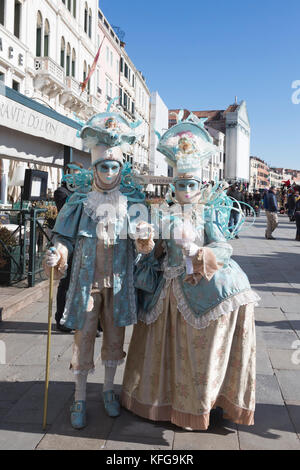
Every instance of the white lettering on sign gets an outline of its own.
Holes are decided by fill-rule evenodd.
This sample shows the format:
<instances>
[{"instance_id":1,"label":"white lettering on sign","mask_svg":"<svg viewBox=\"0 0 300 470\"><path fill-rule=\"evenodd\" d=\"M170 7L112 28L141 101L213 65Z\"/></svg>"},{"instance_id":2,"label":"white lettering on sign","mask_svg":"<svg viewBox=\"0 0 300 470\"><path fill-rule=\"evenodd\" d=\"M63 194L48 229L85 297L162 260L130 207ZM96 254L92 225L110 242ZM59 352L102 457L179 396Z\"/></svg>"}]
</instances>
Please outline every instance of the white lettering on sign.
<instances>
[{"instance_id":1,"label":"white lettering on sign","mask_svg":"<svg viewBox=\"0 0 300 470\"><path fill-rule=\"evenodd\" d=\"M44 133L50 137L55 137L57 130L57 125L50 121L45 117L37 115L31 112L25 110L14 104L0 102L0 117L9 121L12 121L17 124L20 124L30 129L37 130Z\"/></svg>"},{"instance_id":2,"label":"white lettering on sign","mask_svg":"<svg viewBox=\"0 0 300 470\"><path fill-rule=\"evenodd\" d=\"M14 57L14 48L11 46L9 46L7 50L8 50L8 57L9 59L13 59ZM24 61L24 57L23 54L19 53L18 56L18 64L19 66L23 66L24 64L23 59ZM3 44L1 36L0 39L0 51L3 51Z\"/></svg>"}]
</instances>

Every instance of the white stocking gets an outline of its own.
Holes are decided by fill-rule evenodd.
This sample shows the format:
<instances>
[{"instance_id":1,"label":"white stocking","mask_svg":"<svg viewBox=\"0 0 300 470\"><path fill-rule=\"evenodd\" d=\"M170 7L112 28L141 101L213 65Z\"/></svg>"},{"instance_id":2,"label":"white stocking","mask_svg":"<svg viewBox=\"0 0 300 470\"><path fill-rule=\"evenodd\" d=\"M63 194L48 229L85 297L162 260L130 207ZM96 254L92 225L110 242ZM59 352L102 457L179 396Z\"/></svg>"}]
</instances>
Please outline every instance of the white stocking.
<instances>
[{"instance_id":1,"label":"white stocking","mask_svg":"<svg viewBox=\"0 0 300 470\"><path fill-rule=\"evenodd\" d=\"M87 377L88 373L86 372L79 372L81 373L75 375L75 401L80 401L78 400L86 401L86 389Z\"/></svg>"},{"instance_id":2,"label":"white stocking","mask_svg":"<svg viewBox=\"0 0 300 470\"><path fill-rule=\"evenodd\" d=\"M105 392L109 390L113 390L114 384L114 379L117 367L118 366L108 367L110 366L105 366L105 376L103 390Z\"/></svg>"}]
</instances>

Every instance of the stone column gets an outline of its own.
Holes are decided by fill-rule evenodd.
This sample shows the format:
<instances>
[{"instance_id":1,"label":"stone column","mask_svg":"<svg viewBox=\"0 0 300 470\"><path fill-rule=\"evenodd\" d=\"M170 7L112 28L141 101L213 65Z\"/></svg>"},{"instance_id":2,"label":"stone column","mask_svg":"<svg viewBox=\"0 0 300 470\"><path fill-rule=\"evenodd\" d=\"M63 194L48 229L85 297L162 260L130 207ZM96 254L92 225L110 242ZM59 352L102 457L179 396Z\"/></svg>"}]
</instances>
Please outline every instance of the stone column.
<instances>
[{"instance_id":1,"label":"stone column","mask_svg":"<svg viewBox=\"0 0 300 470\"><path fill-rule=\"evenodd\" d=\"M0 171L1 189L0 196L1 204L7 204L8 181L9 165L10 161L7 159L2 158L1 160L0 158Z\"/></svg>"}]
</instances>

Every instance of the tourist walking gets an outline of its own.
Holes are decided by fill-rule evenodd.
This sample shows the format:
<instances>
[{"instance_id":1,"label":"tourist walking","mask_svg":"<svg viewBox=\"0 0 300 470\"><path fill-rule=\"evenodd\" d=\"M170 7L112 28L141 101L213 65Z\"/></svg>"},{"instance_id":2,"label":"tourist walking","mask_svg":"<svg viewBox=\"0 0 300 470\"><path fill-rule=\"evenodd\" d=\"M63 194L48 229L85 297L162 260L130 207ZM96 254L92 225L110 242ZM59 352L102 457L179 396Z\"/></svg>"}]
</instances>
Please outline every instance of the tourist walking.
<instances>
[{"instance_id":1,"label":"tourist walking","mask_svg":"<svg viewBox=\"0 0 300 470\"><path fill-rule=\"evenodd\" d=\"M264 205L267 218L267 226L265 234L266 239L273 240L276 238L272 236L272 234L277 227L278 225L278 217L277 213L278 211L278 207L276 195L276 190L274 186L271 186L268 192L265 194L264 199Z\"/></svg>"},{"instance_id":2,"label":"tourist walking","mask_svg":"<svg viewBox=\"0 0 300 470\"><path fill-rule=\"evenodd\" d=\"M229 188L227 192L227 195L234 200L229 220L229 230L232 232L237 225L239 221L240 217L239 206L238 202L235 201L241 201L241 195L237 184L232 184ZM235 238L239 239L239 236L235 234Z\"/></svg>"},{"instance_id":3,"label":"tourist walking","mask_svg":"<svg viewBox=\"0 0 300 470\"><path fill-rule=\"evenodd\" d=\"M300 241L300 196L299 194L300 188L298 185L295 189L295 207L294 218L295 216L297 230L296 235L296 241Z\"/></svg>"}]
</instances>

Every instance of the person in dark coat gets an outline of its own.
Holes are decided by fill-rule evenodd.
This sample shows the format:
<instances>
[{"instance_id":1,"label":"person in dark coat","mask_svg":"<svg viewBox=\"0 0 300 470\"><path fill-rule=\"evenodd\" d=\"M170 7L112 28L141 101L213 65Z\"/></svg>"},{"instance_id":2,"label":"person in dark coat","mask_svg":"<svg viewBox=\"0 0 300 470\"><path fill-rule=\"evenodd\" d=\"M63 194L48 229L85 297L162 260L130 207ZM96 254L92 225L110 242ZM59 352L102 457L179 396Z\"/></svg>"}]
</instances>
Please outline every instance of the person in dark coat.
<instances>
[{"instance_id":1,"label":"person in dark coat","mask_svg":"<svg viewBox=\"0 0 300 470\"><path fill-rule=\"evenodd\" d=\"M59 323L63 315L66 299L66 295L69 287L71 271L72 267L72 254L68 261L68 266L67 273L66 277L60 280L59 285L57 291L57 300L56 298L57 309L55 314L56 328L58 330L69 334L72 330ZM54 193L54 198L55 202L58 212L62 209L69 196L73 194L72 188L68 187L67 183L63 181L58 189ZM69 174L72 172L77 172L80 170L75 170L70 168L67 163L64 168L64 174ZM72 162L72 166L75 165L80 168L84 168L82 164L78 162Z\"/></svg>"},{"instance_id":2,"label":"person in dark coat","mask_svg":"<svg viewBox=\"0 0 300 470\"><path fill-rule=\"evenodd\" d=\"M277 214L278 210L278 206L276 194L276 190L274 186L271 186L264 199L264 203L265 211L267 218L267 226L265 234L265 238L271 240L275 240L275 239L272 235L273 231L277 228L278 224L278 216Z\"/></svg>"},{"instance_id":3,"label":"person in dark coat","mask_svg":"<svg viewBox=\"0 0 300 470\"><path fill-rule=\"evenodd\" d=\"M261 204L261 200L262 198L260 193L259 190L255 190L254 195L253 193L254 207L257 217L258 216L260 215Z\"/></svg>"},{"instance_id":4,"label":"person in dark coat","mask_svg":"<svg viewBox=\"0 0 300 470\"><path fill-rule=\"evenodd\" d=\"M300 241L300 194L299 196L300 187L298 186L296 186L294 196L295 194L295 213L294 211L295 217L297 230L296 235L296 241Z\"/></svg>"},{"instance_id":5,"label":"person in dark coat","mask_svg":"<svg viewBox=\"0 0 300 470\"><path fill-rule=\"evenodd\" d=\"M239 220L240 214L237 210L233 209L232 209L230 214L229 225L229 230L232 232L235 226L238 224ZM232 198L238 201L241 201L241 194L239 190L238 189L238 184L234 184L229 187L229 188L227 192L227 195ZM233 202L233 208L239 208L239 206L237 202ZM236 234L235 238L239 238L238 234L237 236Z\"/></svg>"},{"instance_id":6,"label":"person in dark coat","mask_svg":"<svg viewBox=\"0 0 300 470\"><path fill-rule=\"evenodd\" d=\"M296 193L296 188L294 189L290 189L288 192L287 204L288 214L289 219L291 222L295 221L295 211L296 201L296 197L299 196L299 192L297 196Z\"/></svg>"}]
</instances>

